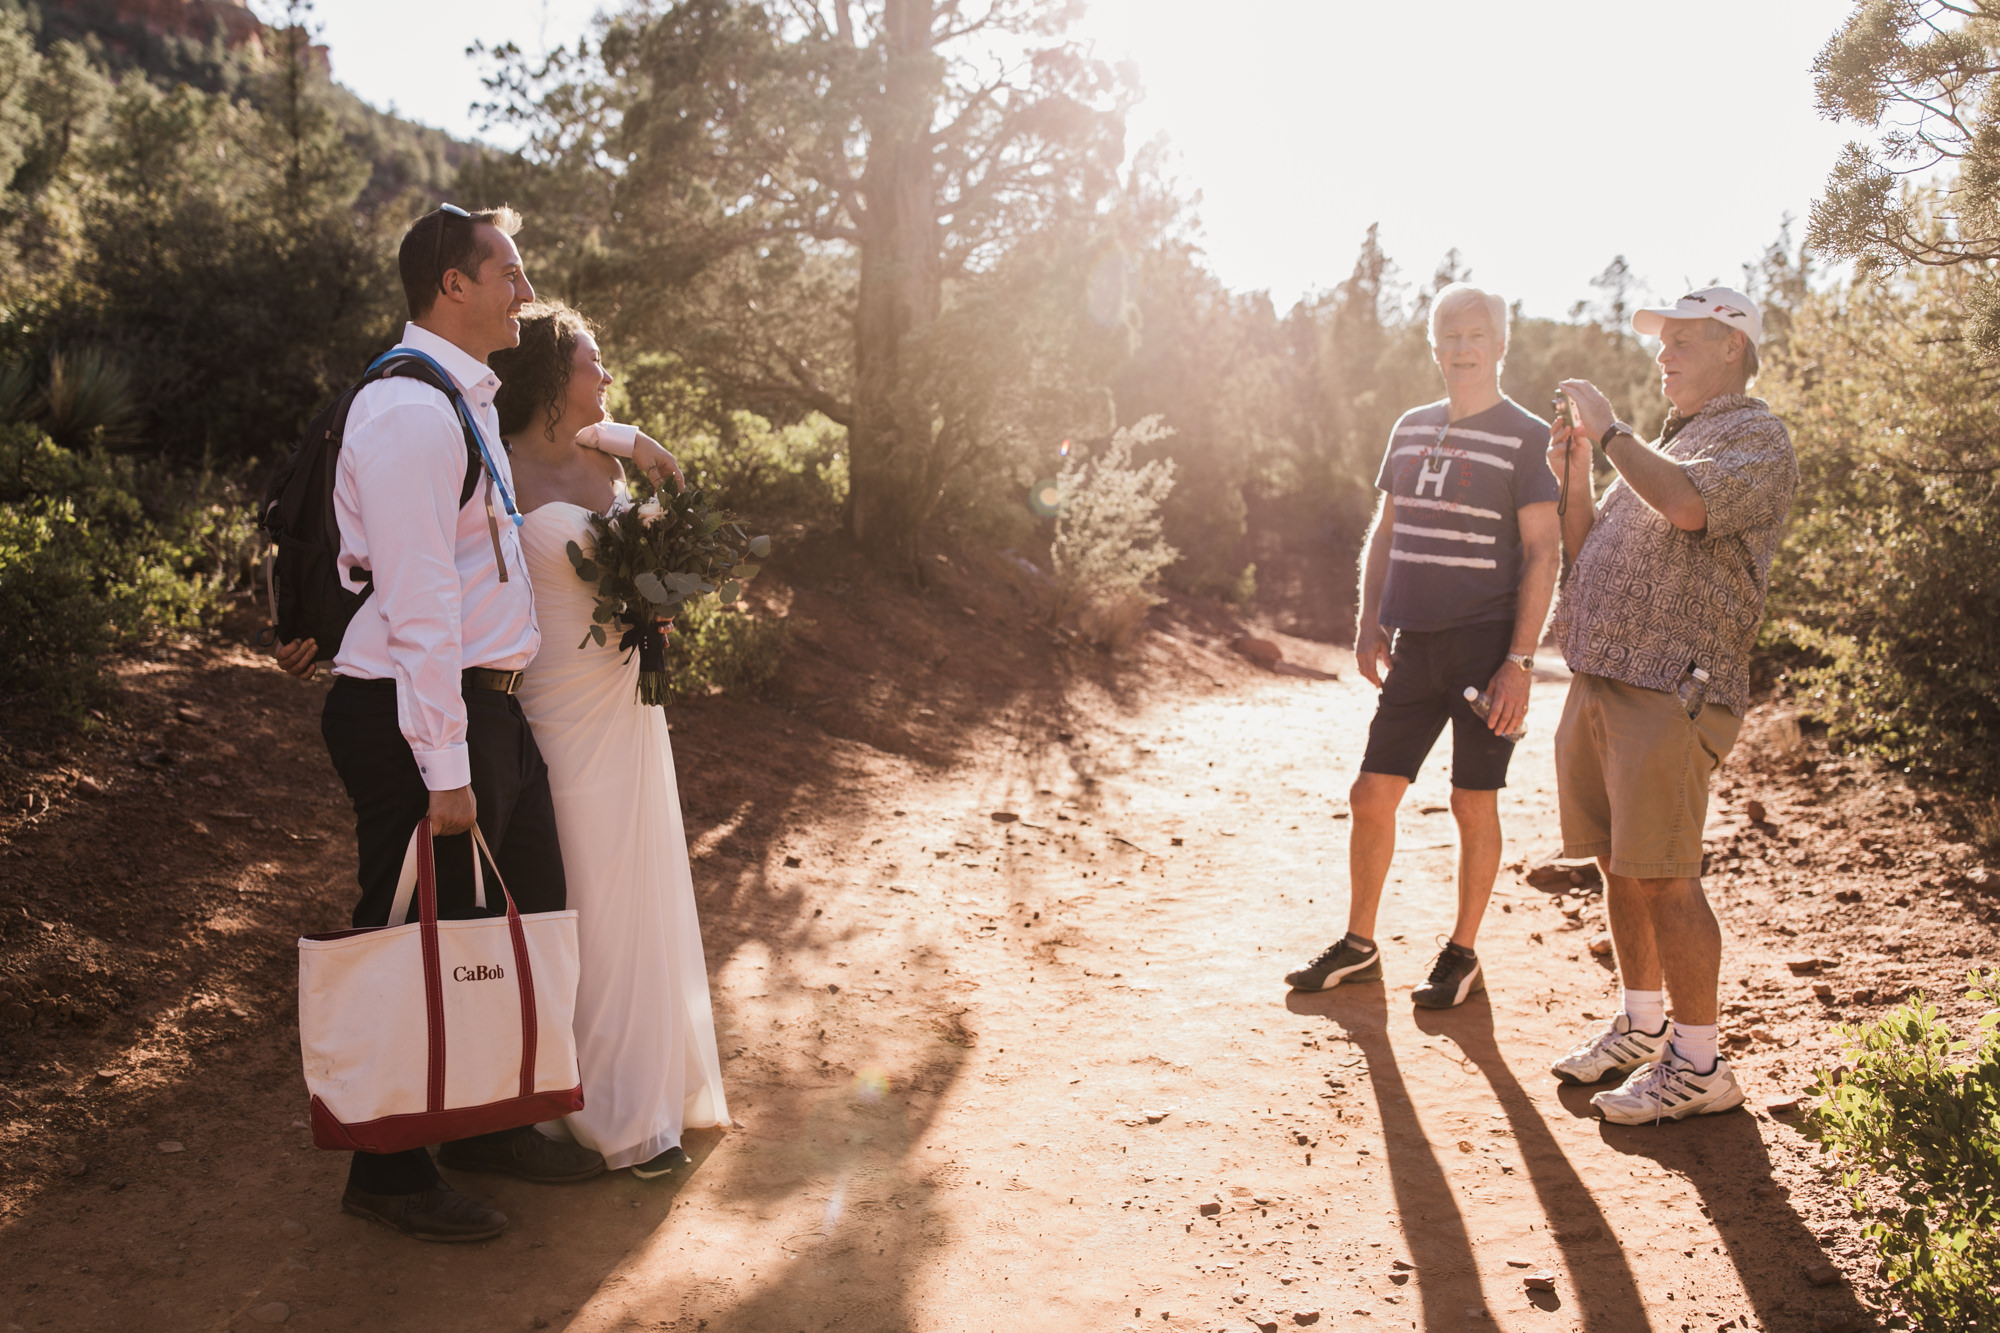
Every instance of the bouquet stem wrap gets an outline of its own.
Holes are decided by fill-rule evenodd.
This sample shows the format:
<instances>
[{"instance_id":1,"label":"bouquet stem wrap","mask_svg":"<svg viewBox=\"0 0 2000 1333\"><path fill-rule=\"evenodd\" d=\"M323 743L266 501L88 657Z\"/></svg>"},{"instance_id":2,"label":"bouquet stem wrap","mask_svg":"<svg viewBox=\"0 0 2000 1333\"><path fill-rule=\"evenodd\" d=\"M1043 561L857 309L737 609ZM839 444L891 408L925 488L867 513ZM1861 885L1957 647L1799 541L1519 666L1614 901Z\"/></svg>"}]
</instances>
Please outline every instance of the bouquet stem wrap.
<instances>
[{"instance_id":1,"label":"bouquet stem wrap","mask_svg":"<svg viewBox=\"0 0 2000 1333\"><path fill-rule=\"evenodd\" d=\"M649 615L639 616L627 612L621 618L628 627L617 647L629 655L635 648L639 656L639 671L637 679L638 702L648 706L663 706L670 701L667 679L666 662L667 638L658 621Z\"/></svg>"}]
</instances>

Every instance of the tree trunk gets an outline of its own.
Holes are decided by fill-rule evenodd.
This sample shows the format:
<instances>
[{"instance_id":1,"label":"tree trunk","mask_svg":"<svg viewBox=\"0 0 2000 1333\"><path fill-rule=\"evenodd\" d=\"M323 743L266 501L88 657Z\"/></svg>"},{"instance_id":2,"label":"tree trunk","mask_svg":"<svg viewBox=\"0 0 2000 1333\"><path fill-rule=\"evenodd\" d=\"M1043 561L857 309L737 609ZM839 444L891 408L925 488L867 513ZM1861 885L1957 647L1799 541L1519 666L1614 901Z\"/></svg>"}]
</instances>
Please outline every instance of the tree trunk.
<instances>
[{"instance_id":1,"label":"tree trunk","mask_svg":"<svg viewBox=\"0 0 2000 1333\"><path fill-rule=\"evenodd\" d=\"M861 183L866 213L861 225L859 286L856 307L856 380L853 423L849 432L850 473L849 528L855 543L877 560L915 571L918 527L932 505L927 463L932 446L930 423L921 412L899 406L903 339L933 323L941 306L934 170L929 140L935 107L942 92L942 64L931 50L932 0L885 0L884 23L887 51L882 94L867 122L867 160Z\"/></svg>"}]
</instances>

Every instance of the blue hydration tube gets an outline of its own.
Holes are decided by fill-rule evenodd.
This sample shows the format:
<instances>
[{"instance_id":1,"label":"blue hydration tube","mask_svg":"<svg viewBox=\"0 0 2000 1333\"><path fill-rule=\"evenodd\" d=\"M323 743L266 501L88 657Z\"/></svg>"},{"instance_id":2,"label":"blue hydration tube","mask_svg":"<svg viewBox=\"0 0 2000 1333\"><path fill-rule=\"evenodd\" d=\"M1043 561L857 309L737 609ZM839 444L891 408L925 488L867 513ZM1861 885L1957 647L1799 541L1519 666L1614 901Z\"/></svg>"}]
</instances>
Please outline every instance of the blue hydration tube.
<instances>
[{"instance_id":1,"label":"blue hydration tube","mask_svg":"<svg viewBox=\"0 0 2000 1333\"><path fill-rule=\"evenodd\" d=\"M462 393L452 393L451 397L462 421L471 433L489 477L499 493L506 513L518 529L525 521L493 461L487 442L464 401ZM392 361L405 358L417 360L431 368L447 383L456 385L456 380L431 356L407 345L400 345L379 356L368 368L367 375L372 376L382 366Z\"/></svg>"}]
</instances>

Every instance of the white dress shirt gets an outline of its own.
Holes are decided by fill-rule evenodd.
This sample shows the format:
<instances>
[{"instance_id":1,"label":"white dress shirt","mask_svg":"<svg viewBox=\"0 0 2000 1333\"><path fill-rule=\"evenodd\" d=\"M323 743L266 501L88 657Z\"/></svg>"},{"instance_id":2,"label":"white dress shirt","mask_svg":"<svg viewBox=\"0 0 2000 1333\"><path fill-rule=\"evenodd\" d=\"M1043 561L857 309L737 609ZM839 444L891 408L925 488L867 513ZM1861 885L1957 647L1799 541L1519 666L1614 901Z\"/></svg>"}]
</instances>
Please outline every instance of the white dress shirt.
<instances>
[{"instance_id":1,"label":"white dress shirt","mask_svg":"<svg viewBox=\"0 0 2000 1333\"><path fill-rule=\"evenodd\" d=\"M332 669L338 676L396 680L399 725L429 790L450 790L470 785L470 769L461 678L463 668L525 669L541 640L517 531L495 490L499 551L497 562L485 497L486 478L469 503L458 506L469 455L461 422L445 395L415 379L387 378L365 387L353 401L338 459L333 500L341 539L338 567L349 588L356 565L373 572L374 590L347 628ZM437 360L457 384L485 439L498 481L513 495L513 479L493 403L500 382L488 367L447 340L409 323L401 342Z\"/></svg>"}]
</instances>

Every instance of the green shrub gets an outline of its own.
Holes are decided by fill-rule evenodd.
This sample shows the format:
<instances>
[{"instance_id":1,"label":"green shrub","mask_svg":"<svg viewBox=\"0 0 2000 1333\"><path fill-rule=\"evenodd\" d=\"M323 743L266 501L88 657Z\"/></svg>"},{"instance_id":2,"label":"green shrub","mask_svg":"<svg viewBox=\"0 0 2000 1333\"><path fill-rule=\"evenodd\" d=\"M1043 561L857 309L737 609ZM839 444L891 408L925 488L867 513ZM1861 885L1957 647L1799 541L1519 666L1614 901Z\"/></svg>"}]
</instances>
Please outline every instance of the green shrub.
<instances>
[{"instance_id":1,"label":"green shrub","mask_svg":"<svg viewBox=\"0 0 2000 1333\"><path fill-rule=\"evenodd\" d=\"M1162 458L1134 467L1131 460L1132 448L1153 443L1169 434L1157 417L1148 417L1135 425L1119 429L1096 459L1080 448L1067 459L1058 477L1059 508L1051 554L1055 588L1051 609L1052 622L1096 604L1115 604L1146 597L1144 590L1178 555L1162 538L1161 506L1173 487L1175 464Z\"/></svg>"},{"instance_id":2,"label":"green shrub","mask_svg":"<svg viewBox=\"0 0 2000 1333\"><path fill-rule=\"evenodd\" d=\"M1810 297L1794 312L1788 355L1775 366L1765 393L1791 427L1800 465L1800 488L1774 573L1763 647L1787 670L1786 685L1805 713L1827 723L1831 740L1903 767L1940 774L1987 793L2000 792L2000 564L2000 458L1991 446L1991 380L1962 336L1966 275L1945 272L1887 286L1864 283Z\"/></svg>"},{"instance_id":3,"label":"green shrub","mask_svg":"<svg viewBox=\"0 0 2000 1333\"><path fill-rule=\"evenodd\" d=\"M777 674L788 635L784 621L751 616L736 606L723 606L711 596L686 606L677 617L669 648L669 685L679 697L696 697L712 693L753 694Z\"/></svg>"},{"instance_id":4,"label":"green shrub","mask_svg":"<svg viewBox=\"0 0 2000 1333\"><path fill-rule=\"evenodd\" d=\"M816 413L793 425L777 427L751 412L739 411L729 414L722 429L684 435L670 446L690 477L698 472L724 506L736 511L832 520L846 502L848 483L845 429Z\"/></svg>"},{"instance_id":5,"label":"green shrub","mask_svg":"<svg viewBox=\"0 0 2000 1333\"><path fill-rule=\"evenodd\" d=\"M1246 608L1257 598L1257 568L1255 562L1245 564L1223 598L1240 611Z\"/></svg>"},{"instance_id":6,"label":"green shrub","mask_svg":"<svg viewBox=\"0 0 2000 1333\"><path fill-rule=\"evenodd\" d=\"M89 536L70 505L57 503L35 513L14 505L0 504L0 626L0 645L0 704L9 711L28 703L57 715L75 718L102 693L95 660L112 639L112 607L101 591L91 557Z\"/></svg>"},{"instance_id":7,"label":"green shrub","mask_svg":"<svg viewBox=\"0 0 2000 1333\"><path fill-rule=\"evenodd\" d=\"M1864 1230L1882 1252L1888 1279L1919 1328L1938 1332L2000 1328L2000 1076L2000 971L1974 971L1969 978L1969 998L1994 1008L1977 1021L1978 1040L1958 1040L1920 994L1872 1026L1841 1026L1853 1070L1842 1076L1822 1071L1816 1091L1822 1099L1810 1114L1824 1149L1839 1152L1855 1165L1844 1177L1856 1213L1874 1214ZM1899 1203L1872 1211L1860 1186L1869 1175L1883 1177L1895 1190Z\"/></svg>"},{"instance_id":8,"label":"green shrub","mask_svg":"<svg viewBox=\"0 0 2000 1333\"><path fill-rule=\"evenodd\" d=\"M35 374L32 362L21 359L0 362L0 425L10 425L25 419L31 414L37 400Z\"/></svg>"},{"instance_id":9,"label":"green shrub","mask_svg":"<svg viewBox=\"0 0 2000 1333\"><path fill-rule=\"evenodd\" d=\"M72 722L103 692L97 657L110 646L154 631L195 626L213 609L221 592L237 577L249 531L249 512L232 484L209 473L182 476L98 449L65 450L31 425L0 426L0 650L0 705L33 707Z\"/></svg>"}]
</instances>

